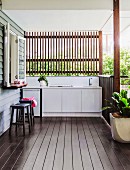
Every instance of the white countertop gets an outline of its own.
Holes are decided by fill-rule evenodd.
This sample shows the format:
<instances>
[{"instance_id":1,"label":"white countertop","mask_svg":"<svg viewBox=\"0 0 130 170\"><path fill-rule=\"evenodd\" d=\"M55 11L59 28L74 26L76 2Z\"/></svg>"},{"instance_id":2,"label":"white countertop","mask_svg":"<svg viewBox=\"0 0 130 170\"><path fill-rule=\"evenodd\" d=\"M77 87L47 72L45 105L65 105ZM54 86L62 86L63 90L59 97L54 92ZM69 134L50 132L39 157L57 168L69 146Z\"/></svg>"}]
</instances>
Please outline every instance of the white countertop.
<instances>
[{"instance_id":1,"label":"white countertop","mask_svg":"<svg viewBox=\"0 0 130 170\"><path fill-rule=\"evenodd\" d=\"M64 86L58 85L60 86L47 86L43 87L37 86L28 86L22 88L24 89L100 89L103 87L97 86Z\"/></svg>"}]
</instances>

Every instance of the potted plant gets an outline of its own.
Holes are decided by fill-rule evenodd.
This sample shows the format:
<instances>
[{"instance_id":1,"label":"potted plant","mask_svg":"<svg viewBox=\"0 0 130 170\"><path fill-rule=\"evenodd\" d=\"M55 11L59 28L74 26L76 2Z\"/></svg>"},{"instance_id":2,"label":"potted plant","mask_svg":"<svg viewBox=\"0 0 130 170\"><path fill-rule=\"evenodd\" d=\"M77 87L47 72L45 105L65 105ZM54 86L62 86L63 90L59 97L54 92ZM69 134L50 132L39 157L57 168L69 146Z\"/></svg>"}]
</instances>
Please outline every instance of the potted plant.
<instances>
[{"instance_id":1,"label":"potted plant","mask_svg":"<svg viewBox=\"0 0 130 170\"><path fill-rule=\"evenodd\" d=\"M40 86L48 86L48 81L45 75L43 74L41 74L38 79L39 83L40 81Z\"/></svg>"},{"instance_id":2,"label":"potted plant","mask_svg":"<svg viewBox=\"0 0 130 170\"><path fill-rule=\"evenodd\" d=\"M111 130L113 139L119 142L124 143L130 143L130 98L127 97L127 91L122 89L120 93L114 92L112 95L112 99L114 102L114 104L107 100L106 101L110 104L102 109L104 110L112 108L114 112L112 113L110 113L110 118Z\"/></svg>"}]
</instances>

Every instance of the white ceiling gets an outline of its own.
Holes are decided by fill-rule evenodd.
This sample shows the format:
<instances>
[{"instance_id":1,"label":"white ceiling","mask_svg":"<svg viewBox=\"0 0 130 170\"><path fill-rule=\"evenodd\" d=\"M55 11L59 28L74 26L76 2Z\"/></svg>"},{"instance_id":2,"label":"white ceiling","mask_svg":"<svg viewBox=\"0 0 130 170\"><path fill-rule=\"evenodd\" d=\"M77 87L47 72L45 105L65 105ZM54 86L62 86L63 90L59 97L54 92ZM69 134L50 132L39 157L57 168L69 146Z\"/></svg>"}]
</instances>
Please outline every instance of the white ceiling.
<instances>
[{"instance_id":1,"label":"white ceiling","mask_svg":"<svg viewBox=\"0 0 130 170\"><path fill-rule=\"evenodd\" d=\"M24 30L29 31L33 31L31 30L38 31L55 31L74 30L100 30L103 26L105 22L110 16L112 13L112 11L96 10L97 11L91 10L5 10L6 14L12 18L17 24L21 26Z\"/></svg>"},{"instance_id":2,"label":"white ceiling","mask_svg":"<svg viewBox=\"0 0 130 170\"><path fill-rule=\"evenodd\" d=\"M113 25L113 19L112 15L113 9L113 0L24 0L20 1L16 0L2 0L2 8L7 15L26 31L46 31L79 30L103 30L104 33L112 33ZM128 0L120 0L121 4L120 6L121 8L121 15L120 13L121 19L120 21L121 25L121 32L130 26L130 3L128 3Z\"/></svg>"},{"instance_id":3,"label":"white ceiling","mask_svg":"<svg viewBox=\"0 0 130 170\"><path fill-rule=\"evenodd\" d=\"M130 27L130 11L121 11L120 14L120 32L122 33L129 28L127 27ZM113 31L113 17L111 14L111 16L102 29L105 33L110 33L110 35Z\"/></svg>"}]
</instances>

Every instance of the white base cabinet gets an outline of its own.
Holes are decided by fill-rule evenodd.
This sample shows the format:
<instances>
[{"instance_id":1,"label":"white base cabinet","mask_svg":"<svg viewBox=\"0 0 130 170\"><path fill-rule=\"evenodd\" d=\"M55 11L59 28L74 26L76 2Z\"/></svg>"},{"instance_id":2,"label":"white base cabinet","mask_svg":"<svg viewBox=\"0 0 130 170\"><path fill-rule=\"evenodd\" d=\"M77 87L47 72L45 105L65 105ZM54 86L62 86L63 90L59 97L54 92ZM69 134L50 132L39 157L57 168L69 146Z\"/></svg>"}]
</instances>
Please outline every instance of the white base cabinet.
<instances>
[{"instance_id":1,"label":"white base cabinet","mask_svg":"<svg viewBox=\"0 0 130 170\"><path fill-rule=\"evenodd\" d=\"M30 87L32 88L23 88L23 97L30 97L34 96L36 100L38 105L34 108L34 112L35 116L40 116L40 114L41 112L43 116L54 115L55 115L55 113L60 116L66 115L71 116L75 116L79 114L80 117L82 113L82 116L86 114L87 112L90 117L91 113L95 113L94 115L97 113L101 114L102 100L102 88L91 88L93 87L87 88L71 88L73 87L67 88L52 88L48 87L40 88L42 87L36 88ZM41 100L42 97L42 102ZM54 113L52 114L49 113Z\"/></svg>"},{"instance_id":2,"label":"white base cabinet","mask_svg":"<svg viewBox=\"0 0 130 170\"><path fill-rule=\"evenodd\" d=\"M42 91L43 99L43 113L52 112L61 112L65 113L74 112L101 112L102 102L102 88L86 88L82 89L78 88L43 88L43 93Z\"/></svg>"}]
</instances>

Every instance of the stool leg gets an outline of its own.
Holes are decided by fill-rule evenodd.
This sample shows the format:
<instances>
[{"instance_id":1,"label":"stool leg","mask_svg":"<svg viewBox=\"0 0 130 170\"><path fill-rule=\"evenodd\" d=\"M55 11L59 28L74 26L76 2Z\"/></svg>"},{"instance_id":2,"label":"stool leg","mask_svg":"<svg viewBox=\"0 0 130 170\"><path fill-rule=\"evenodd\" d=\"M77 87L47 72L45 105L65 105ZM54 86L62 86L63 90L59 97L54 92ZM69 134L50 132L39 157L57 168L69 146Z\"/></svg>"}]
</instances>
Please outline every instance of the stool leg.
<instances>
[{"instance_id":1,"label":"stool leg","mask_svg":"<svg viewBox=\"0 0 130 170\"><path fill-rule=\"evenodd\" d=\"M17 132L18 120L19 114L18 116L19 113L17 108L16 115L16 134Z\"/></svg>"},{"instance_id":2,"label":"stool leg","mask_svg":"<svg viewBox=\"0 0 130 170\"><path fill-rule=\"evenodd\" d=\"M32 106L32 113L33 125L35 123L34 118L34 108Z\"/></svg>"},{"instance_id":3,"label":"stool leg","mask_svg":"<svg viewBox=\"0 0 130 170\"><path fill-rule=\"evenodd\" d=\"M27 107L27 114L29 126L29 132L31 132L31 120L30 122L31 110L29 114L29 107Z\"/></svg>"},{"instance_id":4,"label":"stool leg","mask_svg":"<svg viewBox=\"0 0 130 170\"><path fill-rule=\"evenodd\" d=\"M24 108L22 109L23 119L23 134L25 137L25 115Z\"/></svg>"},{"instance_id":5,"label":"stool leg","mask_svg":"<svg viewBox=\"0 0 130 170\"><path fill-rule=\"evenodd\" d=\"M31 127L33 125L33 121L32 112L32 106L30 104L30 115L31 123Z\"/></svg>"},{"instance_id":6,"label":"stool leg","mask_svg":"<svg viewBox=\"0 0 130 170\"><path fill-rule=\"evenodd\" d=\"M11 136L11 130L13 121L14 109L13 107L12 109L11 117L10 122L10 126L9 133Z\"/></svg>"}]
</instances>

